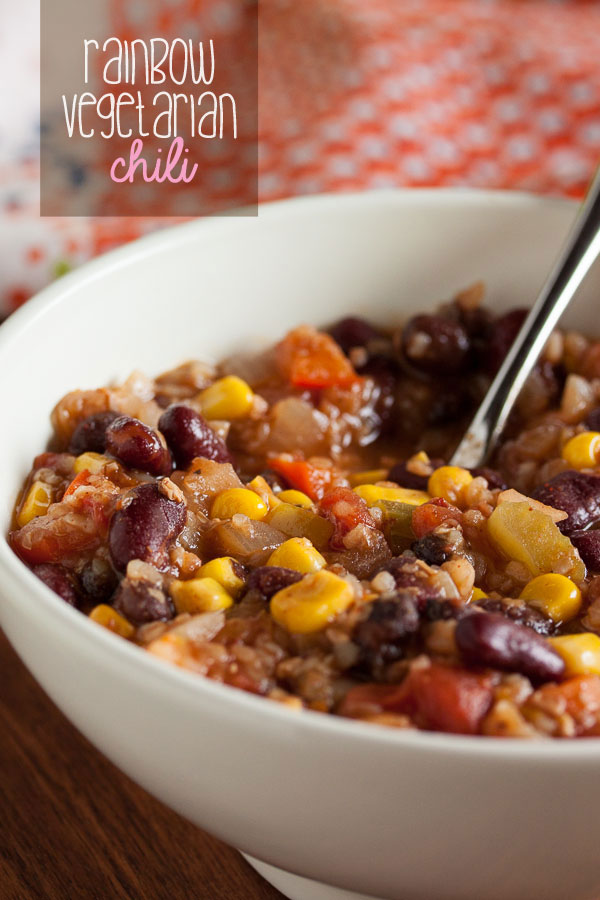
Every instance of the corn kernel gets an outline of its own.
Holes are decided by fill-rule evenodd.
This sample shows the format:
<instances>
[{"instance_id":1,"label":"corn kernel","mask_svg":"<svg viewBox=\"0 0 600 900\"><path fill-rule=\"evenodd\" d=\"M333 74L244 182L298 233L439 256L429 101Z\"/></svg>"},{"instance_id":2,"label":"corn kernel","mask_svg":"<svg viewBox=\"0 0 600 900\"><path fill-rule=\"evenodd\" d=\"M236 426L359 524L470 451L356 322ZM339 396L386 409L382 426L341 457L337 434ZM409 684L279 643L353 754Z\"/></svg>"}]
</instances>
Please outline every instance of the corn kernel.
<instances>
[{"instance_id":1,"label":"corn kernel","mask_svg":"<svg viewBox=\"0 0 600 900\"><path fill-rule=\"evenodd\" d=\"M562 457L571 467L576 469L593 468L600 462L600 432L586 431L575 436L566 443L562 450Z\"/></svg>"},{"instance_id":2,"label":"corn kernel","mask_svg":"<svg viewBox=\"0 0 600 900\"><path fill-rule=\"evenodd\" d=\"M40 481L34 481L30 488L28 493L22 504L17 516L17 523L18 527L22 527L27 524L34 518L40 516L45 515L52 502L52 491L50 486Z\"/></svg>"},{"instance_id":3,"label":"corn kernel","mask_svg":"<svg viewBox=\"0 0 600 900\"><path fill-rule=\"evenodd\" d=\"M269 510L275 507L281 502L268 483L265 478L259 475L253 478L246 486L249 489L255 491L267 506Z\"/></svg>"},{"instance_id":4,"label":"corn kernel","mask_svg":"<svg viewBox=\"0 0 600 900\"><path fill-rule=\"evenodd\" d=\"M232 375L221 378L200 393L198 398L203 415L209 419L219 419L228 420L242 418L250 412L254 402L254 396L253 392L247 383L237 376Z\"/></svg>"},{"instance_id":5,"label":"corn kernel","mask_svg":"<svg viewBox=\"0 0 600 900\"><path fill-rule=\"evenodd\" d=\"M212 504L211 513L211 518L228 519L237 514L241 514L255 520L260 520L264 518L268 511L267 505L254 491L243 488L232 488L219 493Z\"/></svg>"},{"instance_id":6,"label":"corn kernel","mask_svg":"<svg viewBox=\"0 0 600 900\"><path fill-rule=\"evenodd\" d=\"M472 591L471 598L471 602L475 602L479 601L483 599L487 599L489 595L479 588L474 587Z\"/></svg>"},{"instance_id":7,"label":"corn kernel","mask_svg":"<svg viewBox=\"0 0 600 900\"><path fill-rule=\"evenodd\" d=\"M363 471L349 474L348 479L351 486L354 487L365 484L373 484L379 481L385 481L388 476L388 469L377 469L373 470Z\"/></svg>"},{"instance_id":8,"label":"corn kernel","mask_svg":"<svg viewBox=\"0 0 600 900\"><path fill-rule=\"evenodd\" d=\"M440 497L452 504L461 504L465 488L473 481L473 477L466 469L456 466L442 466L435 470L428 479L428 491L431 496L436 497Z\"/></svg>"},{"instance_id":9,"label":"corn kernel","mask_svg":"<svg viewBox=\"0 0 600 900\"><path fill-rule=\"evenodd\" d=\"M211 560L201 566L198 571L197 576L202 578L207 577L213 579L219 583L229 594L235 598L241 593L245 583L243 578L236 574L236 570L243 569L237 561L231 557L220 557Z\"/></svg>"},{"instance_id":10,"label":"corn kernel","mask_svg":"<svg viewBox=\"0 0 600 900\"><path fill-rule=\"evenodd\" d=\"M293 506L308 509L312 509L313 503L311 499L305 494L298 490L284 490L278 496L280 501L285 502Z\"/></svg>"},{"instance_id":11,"label":"corn kernel","mask_svg":"<svg viewBox=\"0 0 600 900\"><path fill-rule=\"evenodd\" d=\"M93 609L89 614L89 618L116 634L127 639L131 638L135 632L135 628L130 624L128 620L111 607L105 604L100 604Z\"/></svg>"},{"instance_id":12,"label":"corn kernel","mask_svg":"<svg viewBox=\"0 0 600 900\"><path fill-rule=\"evenodd\" d=\"M93 474L99 473L109 461L107 457L101 454L90 451L82 454L77 457L73 465L74 473L79 474L85 470L86 470Z\"/></svg>"},{"instance_id":13,"label":"corn kernel","mask_svg":"<svg viewBox=\"0 0 600 900\"><path fill-rule=\"evenodd\" d=\"M307 538L293 537L286 541L273 551L266 564L270 566L279 566L303 573L313 573L323 568L326 564L326 560Z\"/></svg>"},{"instance_id":14,"label":"corn kernel","mask_svg":"<svg viewBox=\"0 0 600 900\"><path fill-rule=\"evenodd\" d=\"M354 491L366 502L368 506L375 506L380 501L395 501L409 504L415 506L421 505L427 502L430 498L428 494L422 491L403 488L394 488L370 484L364 484L356 487Z\"/></svg>"},{"instance_id":15,"label":"corn kernel","mask_svg":"<svg viewBox=\"0 0 600 900\"><path fill-rule=\"evenodd\" d=\"M233 603L233 599L230 593L213 577L201 577L186 581L174 580L170 586L170 593L178 613L187 613L191 614L214 611L229 608Z\"/></svg>"},{"instance_id":16,"label":"corn kernel","mask_svg":"<svg viewBox=\"0 0 600 900\"><path fill-rule=\"evenodd\" d=\"M586 675L591 674L600 675L600 637L594 633L587 633L571 634L548 638L549 642L563 659L565 663L567 676Z\"/></svg>"},{"instance_id":17,"label":"corn kernel","mask_svg":"<svg viewBox=\"0 0 600 900\"><path fill-rule=\"evenodd\" d=\"M581 590L571 580L562 574L549 573L538 576L528 583L520 594L521 598L542 611L557 623L566 621L573 618L579 612L582 602Z\"/></svg>"},{"instance_id":18,"label":"corn kernel","mask_svg":"<svg viewBox=\"0 0 600 900\"><path fill-rule=\"evenodd\" d=\"M289 632L304 634L312 633L323 629L338 615L346 610L353 603L354 595L351 585L338 576L328 571L322 570L305 577L300 581L285 588L276 593L271 600L270 608L271 614L275 621Z\"/></svg>"}]
</instances>

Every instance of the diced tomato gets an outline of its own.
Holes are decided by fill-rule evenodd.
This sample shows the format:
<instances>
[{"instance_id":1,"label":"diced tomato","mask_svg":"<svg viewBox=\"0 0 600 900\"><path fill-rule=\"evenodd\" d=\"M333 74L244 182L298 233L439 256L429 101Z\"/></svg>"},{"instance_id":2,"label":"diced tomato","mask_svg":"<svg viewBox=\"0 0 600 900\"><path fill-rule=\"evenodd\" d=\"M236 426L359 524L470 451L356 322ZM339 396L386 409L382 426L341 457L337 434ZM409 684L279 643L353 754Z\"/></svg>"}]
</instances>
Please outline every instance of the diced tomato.
<instances>
[{"instance_id":1,"label":"diced tomato","mask_svg":"<svg viewBox=\"0 0 600 900\"><path fill-rule=\"evenodd\" d=\"M412 517L412 526L414 533L417 538L421 538L446 522L453 521L459 524L462 519L461 511L456 507L451 505L444 498L436 498L428 502L419 506L415 507Z\"/></svg>"},{"instance_id":2,"label":"diced tomato","mask_svg":"<svg viewBox=\"0 0 600 900\"><path fill-rule=\"evenodd\" d=\"M370 527L376 527L376 523L367 506L366 502L351 489L341 486L334 488L326 493L320 503L320 511L335 525L335 531L331 539L332 548L342 546L342 538L354 528L360 524L364 524Z\"/></svg>"},{"instance_id":3,"label":"diced tomato","mask_svg":"<svg viewBox=\"0 0 600 900\"><path fill-rule=\"evenodd\" d=\"M42 563L60 563L70 555L97 547L100 543L100 537L94 522L85 516L65 509L62 515L36 517L20 529L11 533L9 539L12 548L23 560L31 565Z\"/></svg>"},{"instance_id":4,"label":"diced tomato","mask_svg":"<svg viewBox=\"0 0 600 900\"><path fill-rule=\"evenodd\" d=\"M543 701L544 705L549 702L553 705L557 704L559 709L565 703L565 711L574 719L577 735L583 735L596 736L600 735L600 677L596 675L580 675L566 680L560 684L549 684L545 685L537 691L535 697Z\"/></svg>"},{"instance_id":5,"label":"diced tomato","mask_svg":"<svg viewBox=\"0 0 600 900\"><path fill-rule=\"evenodd\" d=\"M330 336L307 326L303 326L292 331L277 345L276 352L277 363L284 376L296 387L315 389L337 386L346 387L357 381L358 377L351 364L338 345Z\"/></svg>"},{"instance_id":6,"label":"diced tomato","mask_svg":"<svg viewBox=\"0 0 600 900\"><path fill-rule=\"evenodd\" d=\"M298 459L289 459L285 457L274 457L269 459L269 467L284 477L292 487L305 493L313 500L318 500L322 498L337 472L332 468L318 467L304 460Z\"/></svg>"}]
</instances>

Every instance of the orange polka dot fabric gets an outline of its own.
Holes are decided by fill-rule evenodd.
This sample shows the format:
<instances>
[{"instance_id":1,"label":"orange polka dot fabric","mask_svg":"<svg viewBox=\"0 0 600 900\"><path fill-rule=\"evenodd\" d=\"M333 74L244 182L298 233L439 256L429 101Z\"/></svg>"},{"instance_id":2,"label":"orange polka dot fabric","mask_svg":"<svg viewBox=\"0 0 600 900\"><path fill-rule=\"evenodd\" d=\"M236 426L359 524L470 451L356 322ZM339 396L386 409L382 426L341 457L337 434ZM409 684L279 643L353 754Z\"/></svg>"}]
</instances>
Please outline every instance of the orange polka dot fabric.
<instances>
[{"instance_id":1,"label":"orange polka dot fabric","mask_svg":"<svg viewBox=\"0 0 600 900\"><path fill-rule=\"evenodd\" d=\"M600 3L576 0L261 0L259 38L259 198L264 201L315 193L419 186L468 186L581 196L600 158ZM161 219L41 220L36 209L38 168L29 140L5 159L0 133L0 312L6 314L67 268L169 222ZM193 18L198 0L178 0L178 29ZM139 12L139 0L119 0L120 25ZM22 8L14 40L23 41ZM38 77L32 65L30 78Z\"/></svg>"}]
</instances>

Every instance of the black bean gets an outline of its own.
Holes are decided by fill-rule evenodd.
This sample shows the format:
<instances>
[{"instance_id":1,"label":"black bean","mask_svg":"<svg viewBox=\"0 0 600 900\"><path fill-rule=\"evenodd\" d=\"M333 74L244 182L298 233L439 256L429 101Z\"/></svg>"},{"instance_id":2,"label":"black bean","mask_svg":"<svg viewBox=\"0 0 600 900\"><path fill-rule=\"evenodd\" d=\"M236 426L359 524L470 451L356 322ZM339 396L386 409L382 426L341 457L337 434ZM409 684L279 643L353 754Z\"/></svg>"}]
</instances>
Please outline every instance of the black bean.
<instances>
[{"instance_id":1,"label":"black bean","mask_svg":"<svg viewBox=\"0 0 600 900\"><path fill-rule=\"evenodd\" d=\"M521 673L535 682L557 681L565 674L565 664L560 656L545 639L530 629L509 620L503 616L485 612L475 613L462 617L457 624L455 632L456 645L464 660L471 665L489 667L506 671Z\"/></svg>"},{"instance_id":2,"label":"black bean","mask_svg":"<svg viewBox=\"0 0 600 900\"><path fill-rule=\"evenodd\" d=\"M418 631L420 623L417 599L409 592L400 591L393 597L374 601L367 619L359 623L354 630L353 640L359 648L362 659L376 665L388 663L401 659L404 655L408 638Z\"/></svg>"},{"instance_id":3,"label":"black bean","mask_svg":"<svg viewBox=\"0 0 600 900\"><path fill-rule=\"evenodd\" d=\"M111 565L105 560L95 558L85 565L81 573L81 582L83 590L90 601L96 604L106 602L114 592L117 585L117 577Z\"/></svg>"},{"instance_id":4,"label":"black bean","mask_svg":"<svg viewBox=\"0 0 600 900\"><path fill-rule=\"evenodd\" d=\"M113 421L118 418L118 413L111 411L105 411L88 416L77 425L71 437L69 445L69 452L76 455L86 452L104 453L106 446L106 430Z\"/></svg>"},{"instance_id":5,"label":"black bean","mask_svg":"<svg viewBox=\"0 0 600 900\"><path fill-rule=\"evenodd\" d=\"M393 465L388 474L388 480L397 484L401 487L417 490L427 491L428 476L415 474L406 468L406 460ZM440 459L433 459L431 462L432 470L444 465L444 461Z\"/></svg>"},{"instance_id":6,"label":"black bean","mask_svg":"<svg viewBox=\"0 0 600 900\"><path fill-rule=\"evenodd\" d=\"M596 530L575 532L570 535L570 539L578 551L584 563L589 570L596 572L600 572L600 531Z\"/></svg>"},{"instance_id":7,"label":"black bean","mask_svg":"<svg viewBox=\"0 0 600 900\"><path fill-rule=\"evenodd\" d=\"M146 483L137 486L128 495L122 508L113 513L109 528L109 548L113 564L117 570L124 571L129 561L136 559L151 563L158 568L163 568L169 563L168 550L183 528L186 521L186 505L170 499L162 493L156 483Z\"/></svg>"},{"instance_id":8,"label":"black bean","mask_svg":"<svg viewBox=\"0 0 600 900\"><path fill-rule=\"evenodd\" d=\"M126 466L144 471L155 476L167 475L171 473L173 466L171 454L161 441L157 432L139 420L128 416L120 416L109 425L106 431L106 450L122 462Z\"/></svg>"},{"instance_id":9,"label":"black bean","mask_svg":"<svg viewBox=\"0 0 600 900\"><path fill-rule=\"evenodd\" d=\"M588 415L585 421L585 425L588 430L596 431L600 431L600 406L593 409Z\"/></svg>"},{"instance_id":10,"label":"black bean","mask_svg":"<svg viewBox=\"0 0 600 900\"><path fill-rule=\"evenodd\" d=\"M379 571L387 571L393 576L397 590L407 590L416 598L420 610L424 610L428 602L432 600L439 600L441 596L439 588L433 586L428 579L427 574L420 569L414 556L398 556L391 559L381 566Z\"/></svg>"},{"instance_id":11,"label":"black bean","mask_svg":"<svg viewBox=\"0 0 600 900\"><path fill-rule=\"evenodd\" d=\"M412 543L411 549L417 558L422 560L429 565L433 565L440 566L451 558L452 552L448 545L446 540L440 535L433 533L429 533L422 538Z\"/></svg>"},{"instance_id":12,"label":"black bean","mask_svg":"<svg viewBox=\"0 0 600 900\"><path fill-rule=\"evenodd\" d=\"M457 619L463 615L465 607L457 606L448 599L428 599L422 614L425 620L431 622L443 620Z\"/></svg>"},{"instance_id":13,"label":"black bean","mask_svg":"<svg viewBox=\"0 0 600 900\"><path fill-rule=\"evenodd\" d=\"M478 607L488 613L500 613L512 621L532 629L539 634L547 636L553 634L556 629L556 623L542 612L523 601L519 603L507 603L500 599L484 598L476 602Z\"/></svg>"},{"instance_id":14,"label":"black bean","mask_svg":"<svg viewBox=\"0 0 600 900\"><path fill-rule=\"evenodd\" d=\"M257 590L265 600L270 600L271 597L280 590L288 586L301 580L302 574L296 571L282 567L272 566L262 566L255 569L249 577L246 586L246 590Z\"/></svg>"},{"instance_id":15,"label":"black bean","mask_svg":"<svg viewBox=\"0 0 600 900\"><path fill-rule=\"evenodd\" d=\"M190 407L179 403L168 408L162 415L159 420L158 426L174 456L178 468L187 468L195 457L201 457L213 460L220 463L233 462L232 457L223 439L212 430L204 418Z\"/></svg>"},{"instance_id":16,"label":"black bean","mask_svg":"<svg viewBox=\"0 0 600 900\"><path fill-rule=\"evenodd\" d=\"M567 535L585 529L600 519L600 477L572 470L568 470L560 473L534 490L531 496L535 499L547 505L568 512L568 518L558 523L560 530Z\"/></svg>"},{"instance_id":17,"label":"black bean","mask_svg":"<svg viewBox=\"0 0 600 900\"><path fill-rule=\"evenodd\" d=\"M415 369L428 374L455 374L466 370L469 363L471 344L466 329L457 321L437 315L418 315L408 322L402 333L402 347L405 358Z\"/></svg>"},{"instance_id":18,"label":"black bean","mask_svg":"<svg viewBox=\"0 0 600 900\"><path fill-rule=\"evenodd\" d=\"M63 566L59 564L43 563L33 566L32 571L38 578L67 603L77 609L80 605L81 594L79 585L75 575Z\"/></svg>"},{"instance_id":19,"label":"black bean","mask_svg":"<svg viewBox=\"0 0 600 900\"><path fill-rule=\"evenodd\" d=\"M353 347L364 347L371 341L380 337L381 333L371 325L368 321L363 318L355 317L346 317L335 324L329 331L330 334L347 355Z\"/></svg>"},{"instance_id":20,"label":"black bean","mask_svg":"<svg viewBox=\"0 0 600 900\"><path fill-rule=\"evenodd\" d=\"M509 351L528 313L528 309L516 308L501 316L494 322L490 332L490 338L486 348L485 359L487 371L492 375L497 372Z\"/></svg>"},{"instance_id":21,"label":"black bean","mask_svg":"<svg viewBox=\"0 0 600 900\"><path fill-rule=\"evenodd\" d=\"M161 588L152 582L141 579L133 579L123 578L114 596L112 604L117 612L121 614L134 625L140 625L148 622L160 620L166 621L174 617L174 608L170 599Z\"/></svg>"}]
</instances>

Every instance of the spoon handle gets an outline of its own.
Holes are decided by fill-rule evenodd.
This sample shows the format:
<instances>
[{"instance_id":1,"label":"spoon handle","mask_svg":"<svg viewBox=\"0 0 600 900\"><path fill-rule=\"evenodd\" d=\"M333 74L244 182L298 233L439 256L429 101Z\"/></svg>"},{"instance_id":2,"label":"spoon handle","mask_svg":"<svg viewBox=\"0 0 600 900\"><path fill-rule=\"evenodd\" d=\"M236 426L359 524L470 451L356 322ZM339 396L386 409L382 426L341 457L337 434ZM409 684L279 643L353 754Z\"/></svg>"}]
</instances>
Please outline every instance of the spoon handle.
<instances>
[{"instance_id":1,"label":"spoon handle","mask_svg":"<svg viewBox=\"0 0 600 900\"><path fill-rule=\"evenodd\" d=\"M544 285L476 414L451 459L452 464L470 468L479 466L486 461L493 450L514 404L527 378L532 370L555 326L600 252L600 167L592 182L558 261Z\"/></svg>"}]
</instances>

